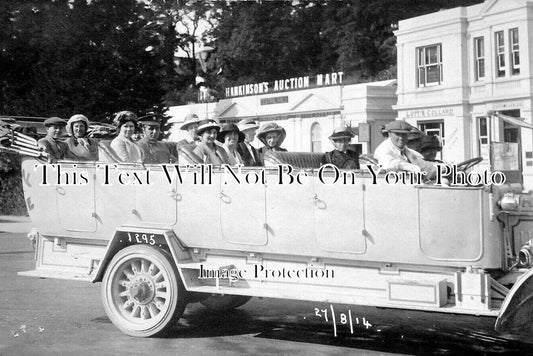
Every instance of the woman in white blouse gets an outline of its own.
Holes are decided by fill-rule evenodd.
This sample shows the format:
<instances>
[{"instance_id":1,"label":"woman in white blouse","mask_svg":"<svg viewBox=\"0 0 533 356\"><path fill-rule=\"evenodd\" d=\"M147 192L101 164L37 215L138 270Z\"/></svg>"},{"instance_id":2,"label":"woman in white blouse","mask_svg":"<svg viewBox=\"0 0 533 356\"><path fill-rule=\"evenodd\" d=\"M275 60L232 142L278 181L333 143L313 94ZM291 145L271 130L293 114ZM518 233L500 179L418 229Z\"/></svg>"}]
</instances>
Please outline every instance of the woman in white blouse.
<instances>
[{"instance_id":1,"label":"woman in white blouse","mask_svg":"<svg viewBox=\"0 0 533 356\"><path fill-rule=\"evenodd\" d=\"M217 140L222 143L222 147L226 151L228 158L228 164L234 165L239 164L245 164L241 156L237 151L238 143L244 142L244 133L240 131L236 124L229 123L223 125L217 136Z\"/></svg>"},{"instance_id":2,"label":"woman in white blouse","mask_svg":"<svg viewBox=\"0 0 533 356\"><path fill-rule=\"evenodd\" d=\"M136 130L137 124L137 116L133 113L129 111L122 111L115 115L114 123L117 127L118 136L112 140L110 145L119 158L124 162L128 162L141 163L141 151L136 142L131 139Z\"/></svg>"}]
</instances>

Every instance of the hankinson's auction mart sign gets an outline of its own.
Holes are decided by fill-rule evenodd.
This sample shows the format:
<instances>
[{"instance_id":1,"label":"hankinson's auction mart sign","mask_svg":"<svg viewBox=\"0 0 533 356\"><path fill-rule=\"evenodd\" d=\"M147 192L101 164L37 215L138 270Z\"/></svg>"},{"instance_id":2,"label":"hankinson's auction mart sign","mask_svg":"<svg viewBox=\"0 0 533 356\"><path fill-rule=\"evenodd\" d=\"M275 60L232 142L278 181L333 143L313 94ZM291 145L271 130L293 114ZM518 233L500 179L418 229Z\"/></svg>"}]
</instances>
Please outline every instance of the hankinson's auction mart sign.
<instances>
[{"instance_id":1,"label":"hankinson's auction mart sign","mask_svg":"<svg viewBox=\"0 0 533 356\"><path fill-rule=\"evenodd\" d=\"M308 76L296 77L285 79L280 79L273 82L265 82L246 84L225 88L225 94L226 98L269 93L275 92L304 89L307 88L334 85L339 85L343 83L343 72L332 72L334 73L318 74L314 77Z\"/></svg>"}]
</instances>

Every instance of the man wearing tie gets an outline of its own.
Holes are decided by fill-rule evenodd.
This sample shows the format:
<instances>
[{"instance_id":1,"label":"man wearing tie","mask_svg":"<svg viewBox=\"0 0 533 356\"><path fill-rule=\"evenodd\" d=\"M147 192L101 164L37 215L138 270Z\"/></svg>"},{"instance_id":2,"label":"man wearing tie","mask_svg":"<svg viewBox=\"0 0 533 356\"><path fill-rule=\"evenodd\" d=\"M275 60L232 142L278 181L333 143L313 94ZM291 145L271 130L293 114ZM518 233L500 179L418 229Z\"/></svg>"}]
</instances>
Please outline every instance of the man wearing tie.
<instances>
[{"instance_id":1,"label":"man wearing tie","mask_svg":"<svg viewBox=\"0 0 533 356\"><path fill-rule=\"evenodd\" d=\"M391 171L405 171L417 173L423 171L427 173L426 177L430 179L436 175L436 167L430 162L424 160L421 154L407 147L408 135L413 129L410 124L402 120L395 120L386 126L385 130L389 135L388 139L382 142L375 150L374 155L383 169Z\"/></svg>"},{"instance_id":2,"label":"man wearing tie","mask_svg":"<svg viewBox=\"0 0 533 356\"><path fill-rule=\"evenodd\" d=\"M250 119L244 119L239 122L238 125L239 130L245 134L244 142L239 143L237 147L237 151L243 159L245 166L263 166L260 156L256 148L251 145L255 138L256 132L259 126L254 120L249 118Z\"/></svg>"}]
</instances>

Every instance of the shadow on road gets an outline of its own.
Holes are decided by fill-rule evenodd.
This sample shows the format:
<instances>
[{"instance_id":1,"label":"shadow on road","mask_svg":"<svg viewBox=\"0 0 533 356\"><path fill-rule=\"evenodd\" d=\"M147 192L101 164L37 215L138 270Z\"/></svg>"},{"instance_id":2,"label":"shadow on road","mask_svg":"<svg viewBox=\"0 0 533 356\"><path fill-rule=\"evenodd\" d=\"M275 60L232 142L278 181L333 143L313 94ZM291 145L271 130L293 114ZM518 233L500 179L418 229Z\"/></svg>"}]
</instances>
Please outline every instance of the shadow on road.
<instances>
[{"instance_id":1,"label":"shadow on road","mask_svg":"<svg viewBox=\"0 0 533 356\"><path fill-rule=\"evenodd\" d=\"M375 325L370 328L355 328L352 334L348 328L337 328L337 337L333 335L331 324L321 323L300 317L290 321L283 320L283 317L273 318L264 318L252 316L248 311L237 309L226 312L215 312L202 307L197 307L185 314L169 334L168 339L206 338L255 334L254 337L259 338L363 349L380 352L420 355L505 355L514 354L523 355L530 354L533 345L525 342L493 335L483 332L469 330L461 327L443 327L429 328L425 326L411 326L400 323L393 325ZM92 320L95 322L110 323L106 316Z\"/></svg>"}]
</instances>

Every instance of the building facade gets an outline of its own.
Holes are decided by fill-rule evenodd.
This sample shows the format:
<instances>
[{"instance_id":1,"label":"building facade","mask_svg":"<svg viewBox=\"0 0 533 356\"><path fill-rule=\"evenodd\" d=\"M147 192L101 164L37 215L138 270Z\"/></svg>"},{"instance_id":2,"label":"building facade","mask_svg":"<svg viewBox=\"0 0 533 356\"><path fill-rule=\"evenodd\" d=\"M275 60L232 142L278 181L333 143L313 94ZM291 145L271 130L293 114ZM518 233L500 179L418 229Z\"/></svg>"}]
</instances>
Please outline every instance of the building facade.
<instances>
[{"instance_id":1,"label":"building facade","mask_svg":"<svg viewBox=\"0 0 533 356\"><path fill-rule=\"evenodd\" d=\"M519 171L526 187L533 188L533 131L523 127L532 123L532 89L531 66L533 59L533 49L528 39L533 39L533 0L486 0L483 4L466 7L460 7L400 21L396 32L398 61L398 101L395 107L399 117L429 134L439 135L443 143L442 160L454 162L459 162L472 157L483 156L485 165L494 170ZM521 118L513 121L512 117Z\"/></svg>"},{"instance_id":2,"label":"building facade","mask_svg":"<svg viewBox=\"0 0 533 356\"><path fill-rule=\"evenodd\" d=\"M277 90L282 80L277 80L265 94L246 95L246 91L255 92L254 85L230 88L229 94L244 95L223 99L217 102L170 107L166 115L183 119L188 113L195 113L201 118L209 118L224 122L237 122L246 118L253 118L261 124L273 121L286 129L287 136L282 146L290 151L319 152L331 151L333 147L328 138L336 127L342 125L351 126L358 134L351 143L359 144L361 151L365 153L372 152L383 139L380 132L381 126L395 119L396 115L392 107L396 104L396 80L369 83L344 85L337 80L336 84L313 86L302 89L295 80L294 90ZM255 142L256 148L261 146L259 142ZM291 87L289 78L285 82Z\"/></svg>"}]
</instances>

